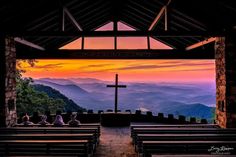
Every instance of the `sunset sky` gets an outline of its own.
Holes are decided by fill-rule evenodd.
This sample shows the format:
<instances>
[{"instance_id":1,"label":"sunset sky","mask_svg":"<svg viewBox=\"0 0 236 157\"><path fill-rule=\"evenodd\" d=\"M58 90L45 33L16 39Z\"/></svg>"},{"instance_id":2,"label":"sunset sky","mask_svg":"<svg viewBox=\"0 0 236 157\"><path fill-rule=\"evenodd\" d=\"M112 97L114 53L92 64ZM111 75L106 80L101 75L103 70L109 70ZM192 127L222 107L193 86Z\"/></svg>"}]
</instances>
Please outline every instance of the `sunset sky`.
<instances>
[{"instance_id":1,"label":"sunset sky","mask_svg":"<svg viewBox=\"0 0 236 157\"><path fill-rule=\"evenodd\" d=\"M79 77L84 78L96 78L109 81L114 80L114 76L117 72L120 76L120 80L123 81L136 82L134 81L143 82L206 82L215 82L215 60L37 60L36 65L31 67L23 62L22 67L27 72L23 74L24 77L41 78L49 77L54 78L75 78ZM117 45L118 49L143 49L147 48L147 37L121 37L117 39ZM114 49L114 39L110 37L93 38L85 38L84 49ZM174 49L172 47L154 39L150 38L151 49ZM81 38L78 39L60 48L62 49L81 49ZM121 22L118 22L118 30L120 31L124 30L135 31L133 27L127 25ZM106 30L111 31L113 27L113 23L111 22L95 30L96 31L104 31Z\"/></svg>"},{"instance_id":2,"label":"sunset sky","mask_svg":"<svg viewBox=\"0 0 236 157\"><path fill-rule=\"evenodd\" d=\"M24 77L41 78L49 77L52 78L75 78L79 77L84 78L96 78L104 80L110 81L114 80L114 76L117 72L120 76L120 81L136 82L134 81L143 82L215 82L215 65L214 60L37 60L37 61L34 67L31 67L27 64L23 63L21 67L27 71L23 75Z\"/></svg>"}]
</instances>

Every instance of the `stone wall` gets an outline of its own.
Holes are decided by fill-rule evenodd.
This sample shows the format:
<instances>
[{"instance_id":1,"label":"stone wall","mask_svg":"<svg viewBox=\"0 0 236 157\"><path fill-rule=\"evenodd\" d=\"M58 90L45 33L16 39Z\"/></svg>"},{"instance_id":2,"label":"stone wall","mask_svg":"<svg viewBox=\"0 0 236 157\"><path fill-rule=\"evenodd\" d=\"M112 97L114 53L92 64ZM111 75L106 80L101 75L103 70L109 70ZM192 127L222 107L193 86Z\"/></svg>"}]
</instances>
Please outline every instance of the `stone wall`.
<instances>
[{"instance_id":1,"label":"stone wall","mask_svg":"<svg viewBox=\"0 0 236 157\"><path fill-rule=\"evenodd\" d=\"M225 107L226 101L226 68L225 70L226 65L225 60L225 38L221 37L218 37L215 43L215 52L216 70L216 122L222 127L226 127L226 120L227 122L226 115Z\"/></svg>"},{"instance_id":2,"label":"stone wall","mask_svg":"<svg viewBox=\"0 0 236 157\"><path fill-rule=\"evenodd\" d=\"M11 126L16 123L17 119L16 110L16 68L16 54L15 43L14 38L10 37L6 37L8 38L5 38L5 62L6 60L5 69L5 75L3 74L1 74L5 76L5 104L3 105L1 105L1 122L0 126Z\"/></svg>"},{"instance_id":3,"label":"stone wall","mask_svg":"<svg viewBox=\"0 0 236 157\"><path fill-rule=\"evenodd\" d=\"M236 127L236 73L235 67L236 63L236 52L235 37L231 36L227 36L226 38L224 37L218 37L215 46L216 72L216 123L220 125L223 128L227 128Z\"/></svg>"},{"instance_id":4,"label":"stone wall","mask_svg":"<svg viewBox=\"0 0 236 157\"><path fill-rule=\"evenodd\" d=\"M236 33L235 33L228 36L227 35L225 43L226 47L225 46L226 53L226 57L225 55L226 61L226 102L226 112L227 122L226 127L229 128L236 127L236 37Z\"/></svg>"}]
</instances>

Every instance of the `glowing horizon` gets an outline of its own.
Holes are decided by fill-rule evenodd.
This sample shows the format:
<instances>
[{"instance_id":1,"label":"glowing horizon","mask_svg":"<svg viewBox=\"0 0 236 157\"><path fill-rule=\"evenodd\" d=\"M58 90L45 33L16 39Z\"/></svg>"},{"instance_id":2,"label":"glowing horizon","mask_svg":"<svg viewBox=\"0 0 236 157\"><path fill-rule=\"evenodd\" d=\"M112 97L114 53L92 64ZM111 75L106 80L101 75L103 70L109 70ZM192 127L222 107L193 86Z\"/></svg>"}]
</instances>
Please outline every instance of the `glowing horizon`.
<instances>
[{"instance_id":1,"label":"glowing horizon","mask_svg":"<svg viewBox=\"0 0 236 157\"><path fill-rule=\"evenodd\" d=\"M30 67L27 63L22 63L22 68L26 71L23 75L23 77L31 77L35 79L44 78L94 78L106 81L113 81L116 73L120 74L120 80L126 82L215 82L215 64L214 60L37 60L37 61L34 67Z\"/></svg>"}]
</instances>

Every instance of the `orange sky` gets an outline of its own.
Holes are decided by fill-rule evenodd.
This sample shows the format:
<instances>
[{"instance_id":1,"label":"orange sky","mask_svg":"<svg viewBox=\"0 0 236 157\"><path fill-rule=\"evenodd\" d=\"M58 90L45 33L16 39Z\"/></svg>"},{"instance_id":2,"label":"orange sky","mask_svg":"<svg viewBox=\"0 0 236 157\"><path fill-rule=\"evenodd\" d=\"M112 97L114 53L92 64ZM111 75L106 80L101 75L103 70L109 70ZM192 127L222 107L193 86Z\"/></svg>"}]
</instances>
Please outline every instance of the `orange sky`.
<instances>
[{"instance_id":1,"label":"orange sky","mask_svg":"<svg viewBox=\"0 0 236 157\"><path fill-rule=\"evenodd\" d=\"M136 82L134 81L145 82L197 82L215 82L215 65L214 60L37 60L37 61L34 67L30 67L27 63L22 63L22 68L26 70L26 73L23 74L24 77L41 78L49 77L54 78L75 78L80 77L85 78L87 77L92 78L96 78L110 81L114 80L114 76L117 72L120 76L120 80L123 81Z\"/></svg>"},{"instance_id":2,"label":"orange sky","mask_svg":"<svg viewBox=\"0 0 236 157\"><path fill-rule=\"evenodd\" d=\"M215 64L214 60L37 60L35 67L31 68L28 64L22 63L22 68L27 71L23 75L24 77L41 78L49 77L54 78L72 78L83 77L96 78L110 81L114 80L114 75L118 72L121 81L137 81L144 82L148 81L155 82L159 81L170 82L190 82L194 81L203 82L215 82ZM147 48L147 37L119 37L117 40L117 45L118 49L143 49ZM84 49L114 49L114 39L110 37L93 38L85 38ZM171 49L173 48L160 42L152 38L150 38L151 49ZM81 49L81 38L80 38L62 47L62 49ZM124 30L135 31L135 29L123 23L118 22L118 30L120 31ZM95 30L97 31L102 31L107 30L111 31L113 27L113 23L111 22Z\"/></svg>"}]
</instances>

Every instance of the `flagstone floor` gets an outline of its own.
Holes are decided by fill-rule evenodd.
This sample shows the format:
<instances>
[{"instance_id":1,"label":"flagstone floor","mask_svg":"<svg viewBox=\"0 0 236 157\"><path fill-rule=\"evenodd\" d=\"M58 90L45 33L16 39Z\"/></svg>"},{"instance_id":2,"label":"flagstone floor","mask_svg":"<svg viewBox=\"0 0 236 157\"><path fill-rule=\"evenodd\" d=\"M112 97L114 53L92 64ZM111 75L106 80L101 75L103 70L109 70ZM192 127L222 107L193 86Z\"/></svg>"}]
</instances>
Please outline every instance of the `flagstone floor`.
<instances>
[{"instance_id":1,"label":"flagstone floor","mask_svg":"<svg viewBox=\"0 0 236 157\"><path fill-rule=\"evenodd\" d=\"M138 156L136 152L135 153L134 148L131 142L130 133L130 127L101 127L101 131L100 142L94 155L94 157L136 157Z\"/></svg>"}]
</instances>

